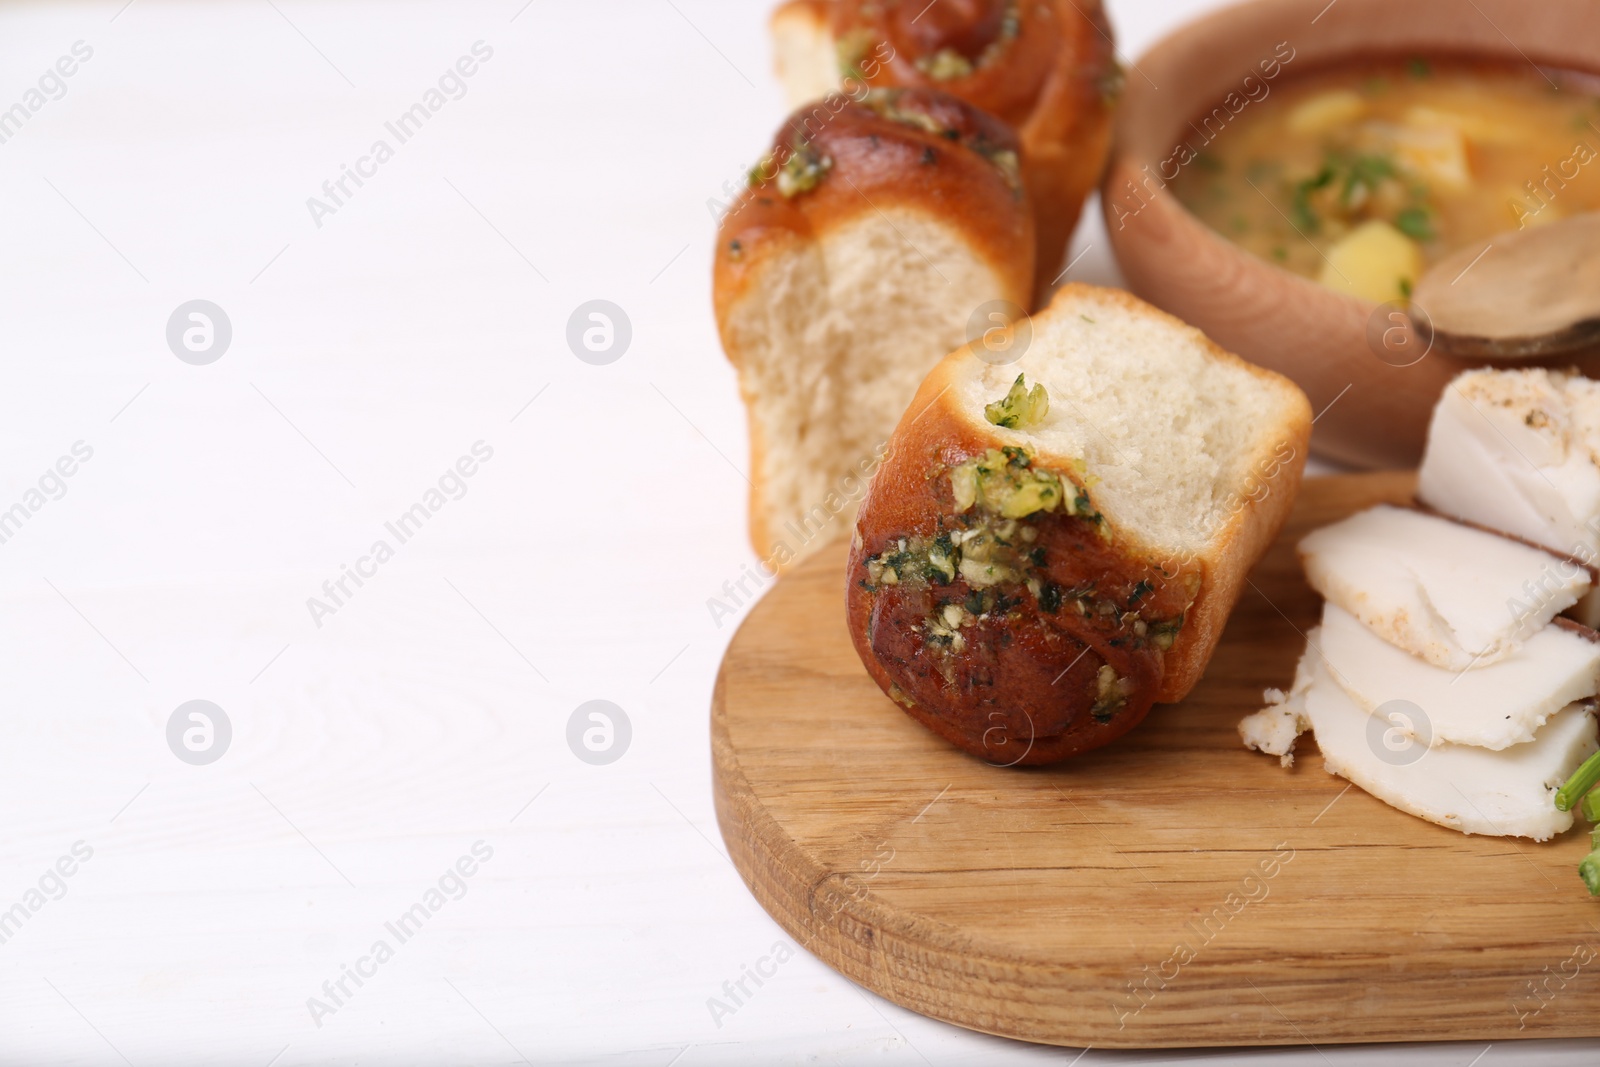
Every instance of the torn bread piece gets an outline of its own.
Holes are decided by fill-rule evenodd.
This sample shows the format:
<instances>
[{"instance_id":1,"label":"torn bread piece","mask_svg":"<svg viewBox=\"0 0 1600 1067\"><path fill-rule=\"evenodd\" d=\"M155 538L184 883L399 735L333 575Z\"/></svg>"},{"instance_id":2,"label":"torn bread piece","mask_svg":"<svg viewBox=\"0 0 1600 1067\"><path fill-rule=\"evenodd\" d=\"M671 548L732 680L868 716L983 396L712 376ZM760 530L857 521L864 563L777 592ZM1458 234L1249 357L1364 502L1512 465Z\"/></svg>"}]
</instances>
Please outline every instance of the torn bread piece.
<instances>
[{"instance_id":1,"label":"torn bread piece","mask_svg":"<svg viewBox=\"0 0 1600 1067\"><path fill-rule=\"evenodd\" d=\"M1580 376L1535 368L1522 370L1473 370L1460 375L1447 387L1433 413L1418 485L1418 500L1441 513L1509 534L1593 566L1600 557L1600 384ZM1587 626L1600 622L1600 597L1590 593L1575 616Z\"/></svg>"},{"instance_id":2,"label":"torn bread piece","mask_svg":"<svg viewBox=\"0 0 1600 1067\"><path fill-rule=\"evenodd\" d=\"M1032 341L1018 361L996 365L978 343L952 353L929 373L895 433L859 512L848 572L845 619L856 650L872 678L909 716L970 754L1006 765L1051 762L1107 745L1140 723L1154 702L1179 702L1198 683L1254 566L1288 518L1305 459L1311 420L1310 404L1293 382L1230 355L1193 328L1121 291L1071 284L1027 324Z\"/></svg>"},{"instance_id":3,"label":"torn bread piece","mask_svg":"<svg viewBox=\"0 0 1600 1067\"><path fill-rule=\"evenodd\" d=\"M1504 659L1464 672L1440 668L1383 641L1350 613L1330 602L1325 605L1320 635L1309 654L1322 656L1331 675L1362 709L1371 714L1393 699L1407 701L1424 710L1427 728L1396 727L1427 745L1459 744L1499 750L1531 741L1547 720L1569 704L1595 696L1600 686L1600 641L1571 624L1546 626Z\"/></svg>"},{"instance_id":4,"label":"torn bread piece","mask_svg":"<svg viewBox=\"0 0 1600 1067\"><path fill-rule=\"evenodd\" d=\"M1017 132L1021 176L1034 205L1038 239L1037 298L1042 301L1058 280L1065 252L1087 195L1097 186L1105 165L1122 73L1114 53L1113 32L1100 0L968 0L940 5L880 0L788 0L777 8L770 21L778 76L801 121L828 113L843 98L859 99L865 89L911 88L943 91L985 111Z\"/></svg>"},{"instance_id":5,"label":"torn bread piece","mask_svg":"<svg viewBox=\"0 0 1600 1067\"><path fill-rule=\"evenodd\" d=\"M1590 574L1571 561L1503 537L1417 511L1382 504L1311 533L1299 543L1299 553L1310 584L1326 598L1357 617L1383 639L1434 664L1455 671L1484 666L1504 658L1589 591Z\"/></svg>"},{"instance_id":6,"label":"torn bread piece","mask_svg":"<svg viewBox=\"0 0 1600 1067\"><path fill-rule=\"evenodd\" d=\"M1017 170L1015 135L993 116L935 90L877 90L816 118L803 112L790 116L719 226L712 293L723 349L736 368L748 415L751 454L750 537L768 572L785 569L847 527L849 513L883 455L886 441L925 375L946 354L971 339L973 319L992 325L1015 317L1031 297L1035 243L1032 205Z\"/></svg>"}]
</instances>

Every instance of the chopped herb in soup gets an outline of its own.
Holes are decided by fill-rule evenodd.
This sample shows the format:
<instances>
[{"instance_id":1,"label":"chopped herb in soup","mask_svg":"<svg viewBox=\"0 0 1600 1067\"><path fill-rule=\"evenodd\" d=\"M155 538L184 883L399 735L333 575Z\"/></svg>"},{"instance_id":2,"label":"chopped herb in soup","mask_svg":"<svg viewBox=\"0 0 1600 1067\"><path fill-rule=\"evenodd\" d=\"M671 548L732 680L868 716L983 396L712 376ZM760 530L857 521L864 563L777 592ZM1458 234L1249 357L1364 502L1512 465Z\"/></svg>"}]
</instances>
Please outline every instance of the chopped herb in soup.
<instances>
[{"instance_id":1,"label":"chopped herb in soup","mask_svg":"<svg viewBox=\"0 0 1600 1067\"><path fill-rule=\"evenodd\" d=\"M1214 130L1170 186L1183 204L1211 227L1246 249L1301 275L1375 301L1407 300L1420 273L1439 258L1502 233L1600 209L1600 80L1533 67L1460 59L1409 59L1330 68L1285 80L1220 130Z\"/></svg>"}]
</instances>

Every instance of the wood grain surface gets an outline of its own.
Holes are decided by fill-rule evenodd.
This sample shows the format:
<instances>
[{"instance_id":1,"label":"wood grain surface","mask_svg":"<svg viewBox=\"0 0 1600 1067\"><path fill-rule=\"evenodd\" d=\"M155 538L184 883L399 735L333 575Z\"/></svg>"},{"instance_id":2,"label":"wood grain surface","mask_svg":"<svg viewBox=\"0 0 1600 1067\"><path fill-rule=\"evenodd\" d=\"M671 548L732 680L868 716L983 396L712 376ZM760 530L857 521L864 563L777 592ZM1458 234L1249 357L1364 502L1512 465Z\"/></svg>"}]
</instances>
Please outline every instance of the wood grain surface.
<instances>
[{"instance_id":1,"label":"wood grain surface","mask_svg":"<svg viewBox=\"0 0 1600 1067\"><path fill-rule=\"evenodd\" d=\"M1286 533L1256 570L1204 681L1186 702L1155 709L1146 723L1114 746L1050 768L997 768L958 752L913 723L867 678L844 633L842 541L785 577L750 616L726 653L712 707L716 811L731 855L755 897L799 944L851 979L910 1009L980 1031L1058 1045L1124 1048L1600 1036L1600 904L1589 899L1574 869L1589 845L1579 829L1549 844L1462 835L1399 813L1325 772L1309 737L1293 769L1242 747L1235 728L1268 686L1286 686L1320 606L1296 564L1292 547L1303 533L1375 502L1409 500L1412 476L1389 473L1308 481Z\"/></svg>"}]
</instances>

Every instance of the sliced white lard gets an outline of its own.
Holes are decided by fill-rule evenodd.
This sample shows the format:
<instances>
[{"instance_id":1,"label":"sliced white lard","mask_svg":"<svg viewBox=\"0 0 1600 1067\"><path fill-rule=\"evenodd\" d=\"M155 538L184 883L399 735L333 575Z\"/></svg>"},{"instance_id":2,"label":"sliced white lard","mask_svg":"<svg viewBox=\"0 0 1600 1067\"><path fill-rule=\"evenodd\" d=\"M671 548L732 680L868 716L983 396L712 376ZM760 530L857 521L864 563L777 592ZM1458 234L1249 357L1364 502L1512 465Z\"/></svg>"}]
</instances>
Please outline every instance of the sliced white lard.
<instances>
[{"instance_id":1,"label":"sliced white lard","mask_svg":"<svg viewBox=\"0 0 1600 1067\"><path fill-rule=\"evenodd\" d=\"M1328 602L1312 654L1321 654L1331 675L1362 710L1373 713L1392 701L1406 701L1422 711L1413 728L1401 726L1402 731L1432 746L1449 743L1498 750L1531 741L1543 723L1567 705L1595 696L1600 689L1600 643L1556 624L1544 627L1504 659L1464 672L1442 669L1383 641L1346 610Z\"/></svg>"},{"instance_id":2,"label":"sliced white lard","mask_svg":"<svg viewBox=\"0 0 1600 1067\"><path fill-rule=\"evenodd\" d=\"M1281 766L1290 767L1294 762L1293 750L1300 735L1311 728L1305 712L1304 697L1312 682L1310 665L1317 654L1311 651L1319 645L1321 629L1317 627L1308 634L1308 649L1299 662L1291 689L1287 693L1278 689L1269 689L1264 693L1268 706L1243 718L1238 727L1243 742L1247 748L1279 757Z\"/></svg>"},{"instance_id":3,"label":"sliced white lard","mask_svg":"<svg viewBox=\"0 0 1600 1067\"><path fill-rule=\"evenodd\" d=\"M1592 562L1600 552L1600 388L1599 382L1535 368L1523 371L1470 371L1451 381L1434 410L1418 483L1418 498L1436 511L1526 539L1560 554Z\"/></svg>"},{"instance_id":4,"label":"sliced white lard","mask_svg":"<svg viewBox=\"0 0 1600 1067\"><path fill-rule=\"evenodd\" d=\"M1417 511L1382 504L1314 532L1301 541L1298 549L1310 584L1326 598L1357 617L1383 639L1436 665L1457 671L1484 666L1510 654L1560 612L1572 606L1590 587L1588 571L1568 561L1512 540Z\"/></svg>"},{"instance_id":5,"label":"sliced white lard","mask_svg":"<svg viewBox=\"0 0 1600 1067\"><path fill-rule=\"evenodd\" d=\"M1309 653L1311 682L1303 694L1303 710L1323 755L1325 770L1346 778L1380 800L1412 815L1465 833L1546 840L1572 827L1574 813L1557 811L1553 798L1562 781L1600 747L1596 721L1587 704L1572 704L1552 717L1531 742L1499 751L1459 745L1411 749L1391 731L1396 727L1360 708L1325 670L1319 656Z\"/></svg>"}]
</instances>

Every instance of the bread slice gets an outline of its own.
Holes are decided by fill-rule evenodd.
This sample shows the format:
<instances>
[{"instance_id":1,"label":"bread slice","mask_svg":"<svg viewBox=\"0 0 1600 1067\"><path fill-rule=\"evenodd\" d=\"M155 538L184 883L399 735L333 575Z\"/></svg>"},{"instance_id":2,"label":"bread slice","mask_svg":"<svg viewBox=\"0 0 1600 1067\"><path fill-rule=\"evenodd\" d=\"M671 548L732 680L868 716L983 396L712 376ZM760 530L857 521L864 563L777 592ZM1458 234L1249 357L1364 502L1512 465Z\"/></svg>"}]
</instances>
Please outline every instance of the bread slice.
<instances>
[{"instance_id":1,"label":"bread slice","mask_svg":"<svg viewBox=\"0 0 1600 1067\"><path fill-rule=\"evenodd\" d=\"M719 228L713 293L723 347L738 370L749 419L752 460L751 533L755 548L773 571L781 569L845 530L894 426L924 375L941 357L968 340L969 322L985 308L1008 307L1019 316L1029 298L1034 250L1031 207L1016 173L1016 140L1000 123L952 97L928 91L881 90L858 102L839 97L792 116Z\"/></svg>"},{"instance_id":2,"label":"bread slice","mask_svg":"<svg viewBox=\"0 0 1600 1067\"><path fill-rule=\"evenodd\" d=\"M897 430L860 512L853 545L847 608L851 638L874 680L916 719L965 750L1002 763L1046 763L1108 743L1140 721L1154 701L1179 701L1199 680L1251 568L1284 523L1301 479L1312 421L1308 401L1294 384L1221 350L1198 331L1120 291L1069 285L1015 337L1018 361L990 364L975 345L952 353L929 374Z\"/></svg>"},{"instance_id":3,"label":"bread slice","mask_svg":"<svg viewBox=\"0 0 1600 1067\"><path fill-rule=\"evenodd\" d=\"M1021 144L1022 173L1034 201L1038 238L1036 299L1043 299L1061 272L1065 251L1088 193L1100 182L1109 149L1114 104L1120 85L1111 29L1100 0L999 0L931 5L925 0L790 0L777 8L770 21L777 73L793 108L838 91L849 93L867 86L935 89L952 94L988 112L1015 129Z\"/></svg>"}]
</instances>

